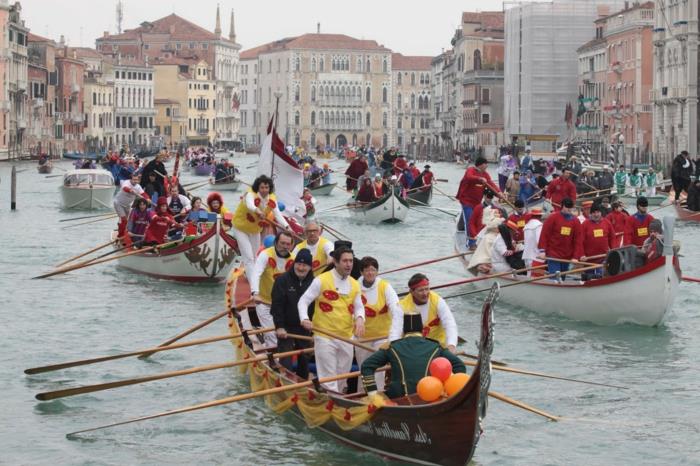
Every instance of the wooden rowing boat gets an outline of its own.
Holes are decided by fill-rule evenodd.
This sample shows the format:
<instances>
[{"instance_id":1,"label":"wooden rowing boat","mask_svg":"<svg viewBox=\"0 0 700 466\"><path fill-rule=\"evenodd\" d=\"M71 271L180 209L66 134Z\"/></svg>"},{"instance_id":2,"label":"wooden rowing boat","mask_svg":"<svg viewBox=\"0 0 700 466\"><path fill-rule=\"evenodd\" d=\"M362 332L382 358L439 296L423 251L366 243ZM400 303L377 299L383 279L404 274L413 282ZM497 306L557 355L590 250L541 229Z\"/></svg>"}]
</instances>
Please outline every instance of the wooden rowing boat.
<instances>
[{"instance_id":1,"label":"wooden rowing boat","mask_svg":"<svg viewBox=\"0 0 700 466\"><path fill-rule=\"evenodd\" d=\"M425 206L430 205L432 200L433 194L433 187L431 184L428 189L429 190L423 191L422 189L418 189L408 192L407 196L407 200L410 205L421 206Z\"/></svg>"},{"instance_id":2,"label":"wooden rowing boat","mask_svg":"<svg viewBox=\"0 0 700 466\"><path fill-rule=\"evenodd\" d=\"M37 166L37 170L39 174L49 174L53 171L53 167L52 162L48 161L45 163Z\"/></svg>"},{"instance_id":3,"label":"wooden rowing boat","mask_svg":"<svg viewBox=\"0 0 700 466\"><path fill-rule=\"evenodd\" d=\"M688 209L678 204L673 204L677 214L677 218L679 221L690 222L700 222L700 212L696 212Z\"/></svg>"},{"instance_id":4,"label":"wooden rowing boat","mask_svg":"<svg viewBox=\"0 0 700 466\"><path fill-rule=\"evenodd\" d=\"M216 181L210 178L209 187L212 189L220 191L236 191L239 189L241 182L238 180L234 179L222 181Z\"/></svg>"},{"instance_id":5,"label":"wooden rowing boat","mask_svg":"<svg viewBox=\"0 0 700 466\"><path fill-rule=\"evenodd\" d=\"M214 166L209 164L203 163L204 164L200 164L193 167L195 176L210 176L213 172Z\"/></svg>"},{"instance_id":6,"label":"wooden rowing boat","mask_svg":"<svg viewBox=\"0 0 700 466\"><path fill-rule=\"evenodd\" d=\"M404 221L409 209L409 204L392 192L392 193L374 202L363 205L350 203L348 204L350 216L356 220L361 222L374 224L383 223L396 223Z\"/></svg>"},{"instance_id":7,"label":"wooden rowing boat","mask_svg":"<svg viewBox=\"0 0 700 466\"><path fill-rule=\"evenodd\" d=\"M516 287L501 288L501 300L546 315L559 315L575 320L606 326L630 323L653 327L660 325L672 307L682 275L678 259L673 253L673 218L667 216L664 220L665 242L668 246L661 257L639 266L634 265L628 250L624 248L616 249L616 260L622 258L625 264L620 270L612 270L608 264L604 278L585 281L580 281L578 276L570 276L560 283L549 279L521 284ZM503 286L525 280L530 277L510 275L484 281L474 285L481 286L497 282ZM462 232L455 235L455 251L466 252L466 240ZM466 268L469 260L460 258ZM612 262L609 254L606 264Z\"/></svg>"},{"instance_id":8,"label":"wooden rowing boat","mask_svg":"<svg viewBox=\"0 0 700 466\"><path fill-rule=\"evenodd\" d=\"M487 406L487 395L491 379L491 355L493 348L493 306L499 294L495 285L482 308L479 361L463 389L451 397L429 404L412 395L392 400L396 405L376 406L364 395L349 395L306 388L266 396L266 404L277 413L288 411L311 427L316 428L344 444L390 459L414 464L460 466L468 463L474 454L481 432ZM250 378L251 389L255 391L303 381L292 372L266 361L242 366ZM243 283L227 283L227 301L231 309L250 298L250 291L242 271L235 274ZM232 341L239 361L257 355L249 338L237 338ZM241 319L239 314L229 316L229 327L232 334L239 333Z\"/></svg>"},{"instance_id":9,"label":"wooden rowing boat","mask_svg":"<svg viewBox=\"0 0 700 466\"><path fill-rule=\"evenodd\" d=\"M236 241L223 230L220 218L204 233L191 241L184 242L174 247L161 249L156 253L149 252L140 254L135 254L118 259L118 267L155 278L184 282L219 282L226 278L240 255ZM115 239L116 231L111 236ZM117 242L114 247L119 247Z\"/></svg>"},{"instance_id":10,"label":"wooden rowing boat","mask_svg":"<svg viewBox=\"0 0 700 466\"><path fill-rule=\"evenodd\" d=\"M335 182L333 183L326 184L311 188L309 188L313 196L320 196L324 195L326 196L331 194L333 190L337 185Z\"/></svg>"}]
</instances>

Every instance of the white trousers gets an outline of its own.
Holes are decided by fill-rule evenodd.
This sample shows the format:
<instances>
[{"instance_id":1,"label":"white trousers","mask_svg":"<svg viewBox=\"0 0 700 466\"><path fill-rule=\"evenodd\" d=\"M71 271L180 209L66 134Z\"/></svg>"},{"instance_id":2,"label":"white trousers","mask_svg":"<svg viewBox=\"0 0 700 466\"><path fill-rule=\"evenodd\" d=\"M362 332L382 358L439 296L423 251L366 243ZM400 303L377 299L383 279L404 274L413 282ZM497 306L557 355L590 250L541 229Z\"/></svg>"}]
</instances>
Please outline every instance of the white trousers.
<instances>
[{"instance_id":1,"label":"white trousers","mask_svg":"<svg viewBox=\"0 0 700 466\"><path fill-rule=\"evenodd\" d=\"M357 363L360 368L366 359L374 353L358 347L355 347L355 356ZM385 371L376 371L375 374L375 379L378 391L383 391L385 384ZM365 345L372 347L375 351L379 349L380 346L386 343L387 339L381 339L371 342L366 342ZM358 383L358 391L362 391L362 383Z\"/></svg>"},{"instance_id":2,"label":"white trousers","mask_svg":"<svg viewBox=\"0 0 700 466\"><path fill-rule=\"evenodd\" d=\"M233 228L231 231L238 244L247 279L250 284L255 264L256 255L260 245L260 233L255 233L249 234Z\"/></svg>"},{"instance_id":3,"label":"white trousers","mask_svg":"<svg viewBox=\"0 0 700 466\"><path fill-rule=\"evenodd\" d=\"M115 211L120 218L128 218L130 211L131 205L124 205L119 203L115 200L114 199L113 204Z\"/></svg>"},{"instance_id":4,"label":"white trousers","mask_svg":"<svg viewBox=\"0 0 700 466\"><path fill-rule=\"evenodd\" d=\"M652 186L654 187L647 187L646 190L646 196L655 196L656 194L656 186Z\"/></svg>"},{"instance_id":5,"label":"white trousers","mask_svg":"<svg viewBox=\"0 0 700 466\"><path fill-rule=\"evenodd\" d=\"M318 378L329 377L349 372L352 366L353 352L353 345L337 340L319 336L314 336L314 350L316 366L316 371ZM347 385L347 381L344 379L321 384L325 389L342 393Z\"/></svg>"},{"instance_id":6,"label":"white trousers","mask_svg":"<svg viewBox=\"0 0 700 466\"><path fill-rule=\"evenodd\" d=\"M270 311L272 309L269 305L261 303L257 303L256 306L256 312L262 328L270 327L274 327L274 321ZM275 332L264 332L264 339L266 347L277 347L277 338Z\"/></svg>"}]
</instances>

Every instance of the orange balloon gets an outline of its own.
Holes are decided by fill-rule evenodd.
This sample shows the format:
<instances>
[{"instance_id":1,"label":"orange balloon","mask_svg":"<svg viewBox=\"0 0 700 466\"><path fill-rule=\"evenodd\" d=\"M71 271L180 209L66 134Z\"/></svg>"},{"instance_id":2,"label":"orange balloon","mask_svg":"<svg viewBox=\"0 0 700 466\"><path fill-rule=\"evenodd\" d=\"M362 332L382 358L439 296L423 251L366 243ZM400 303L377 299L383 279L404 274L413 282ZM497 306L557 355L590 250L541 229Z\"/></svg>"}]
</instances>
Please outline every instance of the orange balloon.
<instances>
[{"instance_id":1,"label":"orange balloon","mask_svg":"<svg viewBox=\"0 0 700 466\"><path fill-rule=\"evenodd\" d=\"M425 376L417 383L417 393L422 400L428 402L432 402L441 397L444 388L441 380L436 377L430 376Z\"/></svg>"},{"instance_id":2,"label":"orange balloon","mask_svg":"<svg viewBox=\"0 0 700 466\"><path fill-rule=\"evenodd\" d=\"M454 373L446 380L444 384L445 391L449 397L450 396L458 392L465 386L469 379L469 375L465 373Z\"/></svg>"}]
</instances>

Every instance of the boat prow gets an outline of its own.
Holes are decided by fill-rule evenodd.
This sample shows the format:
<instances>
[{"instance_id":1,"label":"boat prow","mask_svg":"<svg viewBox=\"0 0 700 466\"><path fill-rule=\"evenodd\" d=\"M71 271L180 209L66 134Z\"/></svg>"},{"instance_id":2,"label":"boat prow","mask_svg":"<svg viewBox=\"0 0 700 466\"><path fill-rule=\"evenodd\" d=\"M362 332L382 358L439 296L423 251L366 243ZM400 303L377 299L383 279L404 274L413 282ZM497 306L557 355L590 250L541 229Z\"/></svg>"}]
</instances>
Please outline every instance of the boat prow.
<instances>
[{"instance_id":1,"label":"boat prow","mask_svg":"<svg viewBox=\"0 0 700 466\"><path fill-rule=\"evenodd\" d=\"M325 184L317 187L311 188L309 188L311 192L314 196L330 195L332 191L337 185L337 183L328 183L330 184Z\"/></svg>"},{"instance_id":2,"label":"boat prow","mask_svg":"<svg viewBox=\"0 0 700 466\"><path fill-rule=\"evenodd\" d=\"M349 208L350 216L360 222L375 224L382 223L396 223L404 221L409 209L408 203L392 192L392 193L374 202L364 205L355 205Z\"/></svg>"}]
</instances>

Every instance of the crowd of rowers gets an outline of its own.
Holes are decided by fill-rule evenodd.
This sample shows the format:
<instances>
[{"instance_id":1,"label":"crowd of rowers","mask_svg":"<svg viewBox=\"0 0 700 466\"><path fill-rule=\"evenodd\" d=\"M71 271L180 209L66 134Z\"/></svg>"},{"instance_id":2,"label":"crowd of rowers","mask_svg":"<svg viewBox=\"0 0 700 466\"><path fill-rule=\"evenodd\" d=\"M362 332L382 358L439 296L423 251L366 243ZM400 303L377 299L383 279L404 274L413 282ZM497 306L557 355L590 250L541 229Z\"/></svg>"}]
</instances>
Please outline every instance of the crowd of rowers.
<instances>
[{"instance_id":1,"label":"crowd of rowers","mask_svg":"<svg viewBox=\"0 0 700 466\"><path fill-rule=\"evenodd\" d=\"M371 164L366 154L358 152L356 158L352 160L345 172L346 178L346 188L348 192L353 192L357 203L370 203L381 199L393 190L397 196L404 198L412 191L427 191L436 180L430 165L425 165L422 172L413 161L409 162L403 154L387 151L384 155L378 158L379 164ZM374 177L371 172L375 172Z\"/></svg>"},{"instance_id":2,"label":"crowd of rowers","mask_svg":"<svg viewBox=\"0 0 700 466\"><path fill-rule=\"evenodd\" d=\"M570 178L571 170L565 167L560 175L548 184L543 194L555 210L545 219L543 210L537 207L528 209L521 198L512 203L513 211L508 215L497 199L508 203L507 197L493 181L488 173L486 159L480 158L467 169L460 183L457 198L463 207L457 229L466 235L466 248L474 252L468 266L473 273L497 273L528 268L545 263L549 274L568 271L573 262L603 263L609 250L631 245L639 248L649 261L662 254L663 234L661 222L648 213L648 199L642 195L636 199L636 213L629 215L621 201L610 203L610 197L583 201L580 209L575 207L576 187ZM593 278L603 276L602 264L600 268L587 276ZM565 279L565 274L556 279Z\"/></svg>"},{"instance_id":3,"label":"crowd of rowers","mask_svg":"<svg viewBox=\"0 0 700 466\"><path fill-rule=\"evenodd\" d=\"M370 255L357 259L349 241L331 241L321 236L321 227L313 220L304 226L305 239L295 246L293 234L286 231L277 232L271 245L259 252L251 269L245 268L256 309L239 313L243 330L249 330L255 327L274 327L276 331L267 333L254 343L257 350L283 352L308 348L312 342L305 339L296 339L296 335L312 337L315 357L315 374L319 379L349 372L354 360L362 369L363 381L368 392L384 389L384 374L374 371L388 363L392 364L391 382L385 392L390 398L415 393L415 385L425 374L429 363L436 355L451 358L454 372L465 372L464 366L454 354L458 341L456 321L446 301L430 289L429 278L421 273L413 275L408 282L409 291L401 299L390 282L378 276L380 270L378 260ZM305 355L280 359L281 364L305 380L309 377L309 359ZM323 383L323 388L341 393L347 391L346 380ZM361 349L333 336L348 339L357 338L378 352Z\"/></svg>"}]
</instances>

